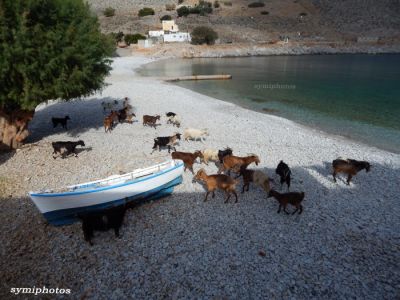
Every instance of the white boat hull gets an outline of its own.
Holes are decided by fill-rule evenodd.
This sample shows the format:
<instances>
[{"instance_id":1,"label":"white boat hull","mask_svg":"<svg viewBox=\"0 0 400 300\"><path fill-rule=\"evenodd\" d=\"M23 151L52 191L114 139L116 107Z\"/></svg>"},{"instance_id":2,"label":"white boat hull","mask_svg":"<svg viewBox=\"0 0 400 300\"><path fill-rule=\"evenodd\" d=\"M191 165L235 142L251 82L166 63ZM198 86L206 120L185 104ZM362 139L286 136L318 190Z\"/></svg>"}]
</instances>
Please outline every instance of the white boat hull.
<instances>
[{"instance_id":1,"label":"white boat hull","mask_svg":"<svg viewBox=\"0 0 400 300\"><path fill-rule=\"evenodd\" d=\"M93 182L69 187L70 191L58 193L50 192L30 192L29 194L34 203L50 224L57 225L71 224L78 219L79 214L85 213L91 211L101 210L109 207L121 205L126 203L143 199L155 199L172 193L174 186L182 182L183 165L181 161L170 161L159 165L120 176L112 176L116 178L106 180ZM130 179L130 174L136 175L146 174L146 170L149 174L138 177ZM157 166L162 166L161 170L157 172ZM109 183L106 185L102 184L105 182Z\"/></svg>"}]
</instances>

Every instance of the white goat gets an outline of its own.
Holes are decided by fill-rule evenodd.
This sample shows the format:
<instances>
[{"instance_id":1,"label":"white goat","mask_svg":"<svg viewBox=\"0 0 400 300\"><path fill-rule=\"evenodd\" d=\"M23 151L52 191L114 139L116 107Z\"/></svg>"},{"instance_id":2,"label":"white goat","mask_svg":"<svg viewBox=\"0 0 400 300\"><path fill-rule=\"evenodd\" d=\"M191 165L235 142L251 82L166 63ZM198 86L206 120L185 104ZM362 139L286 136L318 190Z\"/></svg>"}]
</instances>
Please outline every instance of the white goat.
<instances>
[{"instance_id":1,"label":"white goat","mask_svg":"<svg viewBox=\"0 0 400 300\"><path fill-rule=\"evenodd\" d=\"M203 156L201 160L207 165L208 165L208 161L212 161L217 162L219 161L218 152L218 150L212 149L206 149L202 151L201 152Z\"/></svg>"},{"instance_id":2,"label":"white goat","mask_svg":"<svg viewBox=\"0 0 400 300\"><path fill-rule=\"evenodd\" d=\"M202 129L186 128L183 135L185 141L187 141L190 139L196 140L199 139L202 143L203 139L205 140L205 136L208 136L208 130L206 129Z\"/></svg>"},{"instance_id":3,"label":"white goat","mask_svg":"<svg viewBox=\"0 0 400 300\"><path fill-rule=\"evenodd\" d=\"M181 120L179 116L177 115L169 117L168 118L167 124L168 123L173 124L175 126L179 128L181 124Z\"/></svg>"}]
</instances>

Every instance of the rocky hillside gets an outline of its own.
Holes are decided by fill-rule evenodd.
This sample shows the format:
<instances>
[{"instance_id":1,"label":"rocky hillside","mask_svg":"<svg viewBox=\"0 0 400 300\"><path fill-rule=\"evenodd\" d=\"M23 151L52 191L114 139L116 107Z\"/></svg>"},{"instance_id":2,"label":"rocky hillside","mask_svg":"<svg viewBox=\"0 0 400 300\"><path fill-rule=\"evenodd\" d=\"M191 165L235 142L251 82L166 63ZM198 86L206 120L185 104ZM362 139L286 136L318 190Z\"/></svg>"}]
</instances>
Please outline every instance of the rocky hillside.
<instances>
[{"instance_id":1,"label":"rocky hillside","mask_svg":"<svg viewBox=\"0 0 400 300\"><path fill-rule=\"evenodd\" d=\"M205 16L191 15L187 17L177 18L176 11L166 11L166 4L173 4L178 5L177 1L147 0L87 0L93 10L99 17L103 32L147 33L148 30L160 28L159 17L168 14L175 18L182 29L191 31L195 26L202 25L212 26L218 33L222 43L255 43L275 41L281 36L289 36L292 40L315 41L332 41L355 40L359 38L382 38L386 40L399 39L400 33L400 0L342 0L338 1L324 0L273 0L263 1L265 7L249 8L247 5L257 0L241 0L219 1L220 7L214 9L212 14ZM139 18L137 14L139 9L145 7L152 7L155 11L155 15ZM108 7L113 7L116 11L116 16L106 18L102 12ZM194 5L197 0L185 0L182 5Z\"/></svg>"}]
</instances>

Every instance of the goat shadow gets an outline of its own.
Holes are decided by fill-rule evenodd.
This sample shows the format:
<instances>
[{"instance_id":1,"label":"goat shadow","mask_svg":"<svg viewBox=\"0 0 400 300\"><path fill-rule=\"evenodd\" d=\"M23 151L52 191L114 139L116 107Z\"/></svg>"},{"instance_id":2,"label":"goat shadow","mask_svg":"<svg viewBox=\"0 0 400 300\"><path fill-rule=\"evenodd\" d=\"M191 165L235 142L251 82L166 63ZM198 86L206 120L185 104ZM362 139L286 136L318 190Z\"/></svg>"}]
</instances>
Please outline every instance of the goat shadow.
<instances>
[{"instance_id":1,"label":"goat shadow","mask_svg":"<svg viewBox=\"0 0 400 300\"><path fill-rule=\"evenodd\" d=\"M30 143L36 142L44 138L55 134L64 133L73 138L77 138L82 134L90 130L95 129L97 130L103 127L104 117L107 111L105 113L101 104L104 101L112 101L117 100L119 103L116 109L122 108L122 100L109 97L100 98L94 97L86 100L76 99L69 101L59 102L49 105L35 112L34 118L29 125L29 129L31 133L25 142ZM64 129L59 125L54 129L51 120L52 117L63 117L67 115L72 119L67 122L68 130Z\"/></svg>"}]
</instances>

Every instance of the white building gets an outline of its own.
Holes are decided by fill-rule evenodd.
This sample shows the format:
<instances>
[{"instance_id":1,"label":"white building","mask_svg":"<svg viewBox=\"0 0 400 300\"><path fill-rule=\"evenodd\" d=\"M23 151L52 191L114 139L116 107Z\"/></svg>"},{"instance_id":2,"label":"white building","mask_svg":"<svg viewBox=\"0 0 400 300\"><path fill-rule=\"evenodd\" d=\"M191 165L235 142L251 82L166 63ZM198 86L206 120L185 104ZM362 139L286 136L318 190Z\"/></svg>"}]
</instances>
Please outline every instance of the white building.
<instances>
[{"instance_id":1,"label":"white building","mask_svg":"<svg viewBox=\"0 0 400 300\"><path fill-rule=\"evenodd\" d=\"M158 30L156 31L149 31L149 37L160 37L164 35L164 31L162 30Z\"/></svg>"},{"instance_id":2,"label":"white building","mask_svg":"<svg viewBox=\"0 0 400 300\"><path fill-rule=\"evenodd\" d=\"M145 40L140 39L139 41L138 39L138 48L140 49L149 48L153 46L153 44L152 40L147 39Z\"/></svg>"},{"instance_id":3,"label":"white building","mask_svg":"<svg viewBox=\"0 0 400 300\"><path fill-rule=\"evenodd\" d=\"M185 32L176 32L178 33L174 33L164 34L163 38L165 43L174 42L189 42L191 41L191 37L189 33Z\"/></svg>"}]
</instances>

